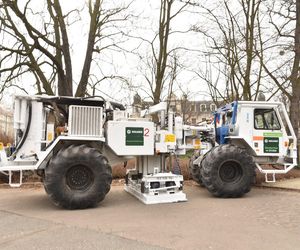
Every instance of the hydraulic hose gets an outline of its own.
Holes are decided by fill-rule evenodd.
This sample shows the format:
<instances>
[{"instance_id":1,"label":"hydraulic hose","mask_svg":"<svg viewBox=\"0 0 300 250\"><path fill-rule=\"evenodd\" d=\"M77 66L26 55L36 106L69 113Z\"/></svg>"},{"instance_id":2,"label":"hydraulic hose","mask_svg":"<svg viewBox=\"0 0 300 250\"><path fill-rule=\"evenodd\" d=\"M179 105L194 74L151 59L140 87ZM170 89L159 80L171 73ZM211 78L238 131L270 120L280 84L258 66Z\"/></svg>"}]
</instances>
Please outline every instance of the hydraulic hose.
<instances>
[{"instance_id":1,"label":"hydraulic hose","mask_svg":"<svg viewBox=\"0 0 300 250\"><path fill-rule=\"evenodd\" d=\"M175 158L173 169L173 174L180 175L181 175L181 170L179 162L179 159L178 159L176 154L174 154Z\"/></svg>"},{"instance_id":2,"label":"hydraulic hose","mask_svg":"<svg viewBox=\"0 0 300 250\"><path fill-rule=\"evenodd\" d=\"M17 146L16 144L16 148L15 150L11 156L12 159L15 156L19 150L23 145L27 137L31 126L32 110L32 106L31 102L29 102L28 109L29 109L28 112L28 119L26 129L25 128L25 133L23 133L22 137L18 144Z\"/></svg>"}]
</instances>

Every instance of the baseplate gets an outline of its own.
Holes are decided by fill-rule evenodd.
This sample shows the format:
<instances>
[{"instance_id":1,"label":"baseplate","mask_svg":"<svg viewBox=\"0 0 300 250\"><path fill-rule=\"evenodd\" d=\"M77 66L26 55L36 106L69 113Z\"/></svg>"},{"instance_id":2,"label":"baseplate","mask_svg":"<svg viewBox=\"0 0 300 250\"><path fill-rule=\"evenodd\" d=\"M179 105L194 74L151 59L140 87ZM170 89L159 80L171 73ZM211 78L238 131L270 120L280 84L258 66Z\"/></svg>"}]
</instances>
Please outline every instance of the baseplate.
<instances>
[{"instance_id":1,"label":"baseplate","mask_svg":"<svg viewBox=\"0 0 300 250\"><path fill-rule=\"evenodd\" d=\"M125 191L126 191L132 195L137 198L145 204L152 204L169 203L182 202L187 201L186 194L181 191L173 194L161 194L157 195L143 194L132 185L125 185Z\"/></svg>"},{"instance_id":2,"label":"baseplate","mask_svg":"<svg viewBox=\"0 0 300 250\"><path fill-rule=\"evenodd\" d=\"M161 189L165 189L163 192L157 191L158 192L152 190L149 192L142 193L141 190L141 183L137 181L135 181L129 180L128 184L126 184L124 188L125 190L126 191L132 195L137 198L145 204L150 204L171 203L187 201L186 195L183 191L178 189L178 185L174 189L170 188L170 190L167 190L164 188ZM159 173L159 174L144 176L143 181L162 181L162 179L164 179L168 181L173 181L178 183L183 180L182 176L180 176L172 174L163 173ZM160 188L156 189L160 191Z\"/></svg>"}]
</instances>

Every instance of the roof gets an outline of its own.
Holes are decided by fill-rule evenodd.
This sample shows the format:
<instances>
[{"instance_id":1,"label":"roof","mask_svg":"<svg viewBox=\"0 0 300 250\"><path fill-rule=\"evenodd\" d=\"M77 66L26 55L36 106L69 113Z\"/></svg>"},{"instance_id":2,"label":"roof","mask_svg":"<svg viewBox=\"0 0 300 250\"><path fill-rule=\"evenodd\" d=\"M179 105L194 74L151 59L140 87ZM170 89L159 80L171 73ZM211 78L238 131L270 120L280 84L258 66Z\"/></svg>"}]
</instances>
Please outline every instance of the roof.
<instances>
[{"instance_id":1,"label":"roof","mask_svg":"<svg viewBox=\"0 0 300 250\"><path fill-rule=\"evenodd\" d=\"M107 101L102 97L101 96L85 97L81 97L61 96L56 96L38 95L36 96L17 96L14 98L23 99L28 99L40 101L44 103L52 104L53 103L64 105L78 105L95 106L99 106L103 107ZM109 102L114 109L116 108L121 110L125 110L124 106L121 104L114 102Z\"/></svg>"}]
</instances>

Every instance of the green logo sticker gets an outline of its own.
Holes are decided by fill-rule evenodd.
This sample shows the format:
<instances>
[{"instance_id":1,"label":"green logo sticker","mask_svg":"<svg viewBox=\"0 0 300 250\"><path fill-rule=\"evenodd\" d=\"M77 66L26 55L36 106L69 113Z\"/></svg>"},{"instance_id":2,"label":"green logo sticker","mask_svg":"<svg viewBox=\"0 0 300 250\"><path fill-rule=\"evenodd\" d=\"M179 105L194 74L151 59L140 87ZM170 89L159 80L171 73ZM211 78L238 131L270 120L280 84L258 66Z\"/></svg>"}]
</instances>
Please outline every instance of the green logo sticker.
<instances>
[{"instance_id":1,"label":"green logo sticker","mask_svg":"<svg viewBox=\"0 0 300 250\"><path fill-rule=\"evenodd\" d=\"M125 130L126 146L144 146L144 128L142 127L126 127Z\"/></svg>"},{"instance_id":2,"label":"green logo sticker","mask_svg":"<svg viewBox=\"0 0 300 250\"><path fill-rule=\"evenodd\" d=\"M283 136L281 132L264 132L263 135L265 137L282 137Z\"/></svg>"},{"instance_id":3,"label":"green logo sticker","mask_svg":"<svg viewBox=\"0 0 300 250\"><path fill-rule=\"evenodd\" d=\"M279 153L279 137L265 137L264 140L264 153Z\"/></svg>"}]
</instances>

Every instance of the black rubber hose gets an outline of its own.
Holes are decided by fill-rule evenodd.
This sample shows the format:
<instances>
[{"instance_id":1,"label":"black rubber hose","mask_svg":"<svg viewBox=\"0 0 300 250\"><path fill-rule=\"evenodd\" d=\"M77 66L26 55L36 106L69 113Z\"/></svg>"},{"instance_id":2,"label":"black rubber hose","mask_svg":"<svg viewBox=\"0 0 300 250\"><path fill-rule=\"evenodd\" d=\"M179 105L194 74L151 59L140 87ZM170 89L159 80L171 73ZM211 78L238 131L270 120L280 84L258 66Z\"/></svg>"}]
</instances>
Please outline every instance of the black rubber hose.
<instances>
[{"instance_id":1,"label":"black rubber hose","mask_svg":"<svg viewBox=\"0 0 300 250\"><path fill-rule=\"evenodd\" d=\"M23 145L27 137L31 126L32 110L32 105L30 101L29 104L28 120L26 128L25 133L23 133L23 135L14 152L11 156L12 157L14 157L18 151Z\"/></svg>"},{"instance_id":2,"label":"black rubber hose","mask_svg":"<svg viewBox=\"0 0 300 250\"><path fill-rule=\"evenodd\" d=\"M176 154L173 155L175 155L175 159L173 168L173 172L172 170L173 174L177 175L181 175L181 168L179 162L179 161Z\"/></svg>"}]
</instances>

